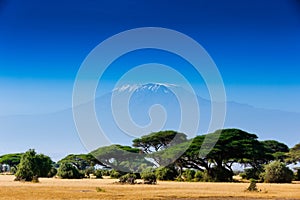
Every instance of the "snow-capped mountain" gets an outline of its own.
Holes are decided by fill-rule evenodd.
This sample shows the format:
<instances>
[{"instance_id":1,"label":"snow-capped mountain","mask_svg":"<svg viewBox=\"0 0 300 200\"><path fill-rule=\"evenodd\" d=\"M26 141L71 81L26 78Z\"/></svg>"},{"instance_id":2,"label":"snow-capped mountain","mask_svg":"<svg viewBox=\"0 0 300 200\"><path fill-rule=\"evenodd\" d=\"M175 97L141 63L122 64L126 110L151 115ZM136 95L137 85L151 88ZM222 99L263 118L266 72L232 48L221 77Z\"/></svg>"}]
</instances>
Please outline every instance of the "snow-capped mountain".
<instances>
[{"instance_id":1,"label":"snow-capped mountain","mask_svg":"<svg viewBox=\"0 0 300 200\"><path fill-rule=\"evenodd\" d=\"M112 143L126 144L129 145L134 137L121 131L115 122L111 107L111 98L113 94L118 95L121 100L129 93L131 96L127 106L132 120L138 125L143 127L152 122L149 113L152 106L158 104L162 106L166 114L166 121L163 129L170 129L177 130L181 119L181 108L178 100L172 91L175 88L180 90L182 86L162 83L150 83L141 85L123 85L117 88L112 92L97 98L95 101L96 114L103 130ZM4 116L0 117L0 132L5 133L9 139L17 135L20 140L24 141L24 147L20 147L20 149L36 148L40 151L50 155L60 155L56 157L63 157L68 153L82 152L83 148L80 142L73 119L71 108L59 112L40 115L8 116ZM248 105L231 102L227 102L227 109L225 127L233 127L240 128L246 131L257 134L261 140L268 139L274 139L284 142L290 146L292 146L299 142L300 114L296 113L276 110L256 108ZM210 120L210 101L197 97L200 110L200 124L198 134L206 133ZM32 144L32 137L36 137L39 136L41 141L47 141L49 145L42 144L39 146ZM8 143L2 142L1 147L7 151L11 151ZM154 129L149 132L158 130ZM161 116L153 116L155 118Z\"/></svg>"},{"instance_id":2,"label":"snow-capped mountain","mask_svg":"<svg viewBox=\"0 0 300 200\"><path fill-rule=\"evenodd\" d=\"M127 84L123 85L114 89L113 92L134 92L132 91L139 92L145 91L169 93L170 92L170 88L174 87L178 87L178 86L174 84L162 83L150 83L146 84L131 84L133 85Z\"/></svg>"}]
</instances>

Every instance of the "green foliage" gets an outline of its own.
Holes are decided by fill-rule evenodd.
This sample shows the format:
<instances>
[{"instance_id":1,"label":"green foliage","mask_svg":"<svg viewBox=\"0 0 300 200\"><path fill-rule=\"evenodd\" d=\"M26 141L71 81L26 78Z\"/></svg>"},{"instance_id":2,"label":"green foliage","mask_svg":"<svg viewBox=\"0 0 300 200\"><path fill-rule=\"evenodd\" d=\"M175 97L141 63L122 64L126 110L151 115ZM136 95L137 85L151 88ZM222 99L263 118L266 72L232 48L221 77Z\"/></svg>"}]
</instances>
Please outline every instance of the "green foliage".
<instances>
[{"instance_id":1,"label":"green foliage","mask_svg":"<svg viewBox=\"0 0 300 200\"><path fill-rule=\"evenodd\" d=\"M75 167L72 163L62 162L58 170L57 176L61 177L59 178L68 179L78 179L83 178L83 174L78 170L76 166Z\"/></svg>"},{"instance_id":2,"label":"green foliage","mask_svg":"<svg viewBox=\"0 0 300 200\"><path fill-rule=\"evenodd\" d=\"M158 180L174 180L178 175L177 171L173 168L175 167L160 167L155 170L155 174Z\"/></svg>"},{"instance_id":3,"label":"green foliage","mask_svg":"<svg viewBox=\"0 0 300 200\"><path fill-rule=\"evenodd\" d=\"M280 142L273 140L266 140L261 142L263 145L265 149L266 156L269 160L269 161L273 160L277 160L284 161L285 158L286 160L287 154L289 151L289 150L288 146Z\"/></svg>"},{"instance_id":4,"label":"green foliage","mask_svg":"<svg viewBox=\"0 0 300 200\"><path fill-rule=\"evenodd\" d=\"M8 154L0 156L0 164L7 164L11 167L16 167L20 162L21 158L23 154L24 153L16 153L14 154Z\"/></svg>"},{"instance_id":5,"label":"green foliage","mask_svg":"<svg viewBox=\"0 0 300 200\"><path fill-rule=\"evenodd\" d=\"M244 179L249 179L247 180L254 179L258 180L260 178L260 174L264 171L263 167L258 167L260 168L249 168L245 169L243 173L240 174L240 176Z\"/></svg>"},{"instance_id":6,"label":"green foliage","mask_svg":"<svg viewBox=\"0 0 300 200\"><path fill-rule=\"evenodd\" d=\"M115 171L114 169L110 171L110 177L113 178L119 178L125 174L124 172L120 172L116 170Z\"/></svg>"},{"instance_id":7,"label":"green foliage","mask_svg":"<svg viewBox=\"0 0 300 200\"><path fill-rule=\"evenodd\" d=\"M47 177L50 177L48 178L54 177L57 173L57 169L53 167L52 167L48 173Z\"/></svg>"},{"instance_id":8,"label":"green foliage","mask_svg":"<svg viewBox=\"0 0 300 200\"><path fill-rule=\"evenodd\" d=\"M102 176L110 176L110 171L108 170L102 169L101 171L100 169ZM97 171L98 171L98 170L97 169Z\"/></svg>"},{"instance_id":9,"label":"green foliage","mask_svg":"<svg viewBox=\"0 0 300 200\"><path fill-rule=\"evenodd\" d=\"M153 154L162 160L166 160L169 162L181 152L184 147L188 146L186 151L176 161L172 160L176 164L182 167L192 169L190 168L201 170L206 169L207 173L207 179L215 181L231 181L233 174L232 165L235 163L248 164L252 166L258 166L265 162L264 148L262 144L257 140L257 136L238 129L224 129L205 135L197 136L189 141L171 147Z\"/></svg>"},{"instance_id":10,"label":"green foliage","mask_svg":"<svg viewBox=\"0 0 300 200\"><path fill-rule=\"evenodd\" d=\"M232 176L233 178L233 172L224 167L215 167L211 169L210 168L209 176L211 177L211 181L214 182L229 182L233 181Z\"/></svg>"},{"instance_id":11,"label":"green foliage","mask_svg":"<svg viewBox=\"0 0 300 200\"><path fill-rule=\"evenodd\" d=\"M298 144L297 144L292 148L291 148L289 153L288 154L288 158L285 160L289 163L295 163L300 162L300 143Z\"/></svg>"},{"instance_id":12,"label":"green foliage","mask_svg":"<svg viewBox=\"0 0 300 200\"><path fill-rule=\"evenodd\" d=\"M65 163L63 162L71 163L76 166L78 170L86 170L86 168L92 167L96 165L97 164L102 164L91 154L71 154L67 156L59 161L58 160L58 164Z\"/></svg>"},{"instance_id":13,"label":"green foliage","mask_svg":"<svg viewBox=\"0 0 300 200\"><path fill-rule=\"evenodd\" d=\"M119 171L132 172L138 172L140 168L140 166L144 164L148 166L154 165L145 159L145 155L141 154L140 149L134 148L128 146L116 145L111 145L109 146L101 147L90 153L92 154L105 166Z\"/></svg>"},{"instance_id":14,"label":"green foliage","mask_svg":"<svg viewBox=\"0 0 300 200\"><path fill-rule=\"evenodd\" d=\"M195 177L196 172L197 171L188 169L186 170L182 173L182 177L183 177L185 181L193 181Z\"/></svg>"},{"instance_id":15,"label":"green foliage","mask_svg":"<svg viewBox=\"0 0 300 200\"><path fill-rule=\"evenodd\" d=\"M17 172L17 168L18 167L14 166L10 168L10 173L15 174Z\"/></svg>"},{"instance_id":16,"label":"green foliage","mask_svg":"<svg viewBox=\"0 0 300 200\"><path fill-rule=\"evenodd\" d=\"M95 174L96 178L102 178L103 174L102 176L103 170L97 169L99 170L95 170L94 172L94 176Z\"/></svg>"},{"instance_id":17,"label":"green foliage","mask_svg":"<svg viewBox=\"0 0 300 200\"><path fill-rule=\"evenodd\" d=\"M86 177L89 177L91 173L92 174L94 175L95 174L95 170L94 167L89 167L85 169L84 172Z\"/></svg>"},{"instance_id":18,"label":"green foliage","mask_svg":"<svg viewBox=\"0 0 300 200\"><path fill-rule=\"evenodd\" d=\"M204 172L198 170L198 172L197 170L194 176L194 179L193 180L197 182L205 180L204 179Z\"/></svg>"},{"instance_id":19,"label":"green foliage","mask_svg":"<svg viewBox=\"0 0 300 200\"><path fill-rule=\"evenodd\" d=\"M291 183L291 182L293 179L293 173L289 168L285 166L285 164L278 161L274 161L269 164L265 166L265 172L263 175L264 181L268 183Z\"/></svg>"},{"instance_id":20,"label":"green foliage","mask_svg":"<svg viewBox=\"0 0 300 200\"><path fill-rule=\"evenodd\" d=\"M15 175L16 176L16 180L19 180L32 181L34 177L47 177L48 174L52 167L52 162L50 158L49 157L42 154L36 154L35 150L30 149L30 150L24 153L21 158L20 163L18 166L18 169Z\"/></svg>"},{"instance_id":21,"label":"green foliage","mask_svg":"<svg viewBox=\"0 0 300 200\"><path fill-rule=\"evenodd\" d=\"M166 130L168 131L164 131L156 132L152 133L133 140L133 146L142 148L143 152L148 153L161 150L169 146L175 145L183 142L187 140L187 136L185 134L176 132L177 131Z\"/></svg>"},{"instance_id":22,"label":"green foliage","mask_svg":"<svg viewBox=\"0 0 300 200\"><path fill-rule=\"evenodd\" d=\"M135 184L136 176L135 174L129 173L127 174L126 174L122 176L119 178L119 182L122 183Z\"/></svg>"},{"instance_id":23,"label":"green foliage","mask_svg":"<svg viewBox=\"0 0 300 200\"><path fill-rule=\"evenodd\" d=\"M145 185L146 184L156 184L157 180L156 182L157 177L156 177L155 173L154 173L152 168L149 168L145 169L145 170L141 172L141 177L143 180Z\"/></svg>"}]
</instances>

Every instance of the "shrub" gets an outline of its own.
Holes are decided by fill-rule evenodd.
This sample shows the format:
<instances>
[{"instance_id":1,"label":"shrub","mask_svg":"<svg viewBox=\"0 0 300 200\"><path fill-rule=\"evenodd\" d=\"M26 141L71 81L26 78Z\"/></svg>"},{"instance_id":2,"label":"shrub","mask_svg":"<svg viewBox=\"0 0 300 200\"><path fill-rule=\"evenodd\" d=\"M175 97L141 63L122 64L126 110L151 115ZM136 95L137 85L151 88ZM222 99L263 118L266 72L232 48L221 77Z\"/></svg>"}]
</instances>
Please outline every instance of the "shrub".
<instances>
[{"instance_id":1,"label":"shrub","mask_svg":"<svg viewBox=\"0 0 300 200\"><path fill-rule=\"evenodd\" d=\"M11 174L15 174L17 172L17 168L18 167L14 166L10 168L10 172Z\"/></svg>"},{"instance_id":2,"label":"shrub","mask_svg":"<svg viewBox=\"0 0 300 200\"><path fill-rule=\"evenodd\" d=\"M48 173L47 177L50 177L48 178L54 177L57 173L57 169L53 167L52 167Z\"/></svg>"},{"instance_id":3,"label":"shrub","mask_svg":"<svg viewBox=\"0 0 300 200\"><path fill-rule=\"evenodd\" d=\"M293 172L287 167L282 163L278 161L275 161L265 166L265 172L263 175L264 181L268 183L291 183L291 182L293 179Z\"/></svg>"},{"instance_id":4,"label":"shrub","mask_svg":"<svg viewBox=\"0 0 300 200\"><path fill-rule=\"evenodd\" d=\"M200 181L203 181L204 175L205 174L201 171L196 171L195 175L194 176L194 181L198 181L196 182Z\"/></svg>"},{"instance_id":5,"label":"shrub","mask_svg":"<svg viewBox=\"0 0 300 200\"><path fill-rule=\"evenodd\" d=\"M216 168L212 168L210 172L207 177L209 179L206 181L219 182L229 182L233 180L232 177L233 177L233 173L229 170L223 167L214 167Z\"/></svg>"},{"instance_id":6,"label":"shrub","mask_svg":"<svg viewBox=\"0 0 300 200\"><path fill-rule=\"evenodd\" d=\"M38 177L37 176L33 176L33 178L31 182L35 183L39 183Z\"/></svg>"},{"instance_id":7,"label":"shrub","mask_svg":"<svg viewBox=\"0 0 300 200\"><path fill-rule=\"evenodd\" d=\"M188 169L186 170L182 173L182 175L185 181L192 181L194 179L196 172L197 171Z\"/></svg>"},{"instance_id":8,"label":"shrub","mask_svg":"<svg viewBox=\"0 0 300 200\"><path fill-rule=\"evenodd\" d=\"M137 175L133 174L127 173L129 174L126 174L122 176L119 178L119 182L122 183L135 184L136 176Z\"/></svg>"},{"instance_id":9,"label":"shrub","mask_svg":"<svg viewBox=\"0 0 300 200\"><path fill-rule=\"evenodd\" d=\"M102 178L102 172L104 171L97 169L99 170L95 170L94 174L96 177L97 178Z\"/></svg>"},{"instance_id":10,"label":"shrub","mask_svg":"<svg viewBox=\"0 0 300 200\"><path fill-rule=\"evenodd\" d=\"M250 179L250 184L248 188L247 187L247 191L251 191L251 192L255 191L259 191L258 190L256 183L256 180L254 179Z\"/></svg>"},{"instance_id":11,"label":"shrub","mask_svg":"<svg viewBox=\"0 0 300 200\"><path fill-rule=\"evenodd\" d=\"M21 159L17 170L15 174L16 178L15 180L19 181L17 180L31 181L35 178L36 179L38 179L38 177L47 177L48 174L52 166L51 167L52 162L50 158L49 157L42 154L36 154L35 150L31 149L30 149L21 156Z\"/></svg>"},{"instance_id":12,"label":"shrub","mask_svg":"<svg viewBox=\"0 0 300 200\"><path fill-rule=\"evenodd\" d=\"M146 184L156 184L157 181L155 180L157 179L155 174L152 170L152 168L148 168L150 169L146 169L141 173L141 177L143 180L145 185Z\"/></svg>"},{"instance_id":13,"label":"shrub","mask_svg":"<svg viewBox=\"0 0 300 200\"><path fill-rule=\"evenodd\" d=\"M105 192L105 189L99 188L101 187L96 187L96 192Z\"/></svg>"},{"instance_id":14,"label":"shrub","mask_svg":"<svg viewBox=\"0 0 300 200\"><path fill-rule=\"evenodd\" d=\"M102 176L110 176L110 171L108 170L101 169L103 170L101 170Z\"/></svg>"},{"instance_id":15,"label":"shrub","mask_svg":"<svg viewBox=\"0 0 300 200\"><path fill-rule=\"evenodd\" d=\"M79 170L74 165L70 163L65 162L61 164L58 170L58 171L57 175L61 178L66 179L78 179L83 178L83 174L79 172Z\"/></svg>"},{"instance_id":16,"label":"shrub","mask_svg":"<svg viewBox=\"0 0 300 200\"><path fill-rule=\"evenodd\" d=\"M245 169L243 173L240 174L240 176L244 179L251 180L249 179L254 179L258 180L260 178L260 174L263 172L263 168L261 167L259 168L249 168Z\"/></svg>"},{"instance_id":17,"label":"shrub","mask_svg":"<svg viewBox=\"0 0 300 200\"><path fill-rule=\"evenodd\" d=\"M155 170L155 174L158 180L174 180L174 178L178 176L178 175L175 169L174 168L166 167L160 167Z\"/></svg>"},{"instance_id":18,"label":"shrub","mask_svg":"<svg viewBox=\"0 0 300 200\"><path fill-rule=\"evenodd\" d=\"M90 174L95 174L95 170L94 167L88 167L88 168L84 170L84 173L87 178L88 176L89 178Z\"/></svg>"},{"instance_id":19,"label":"shrub","mask_svg":"<svg viewBox=\"0 0 300 200\"><path fill-rule=\"evenodd\" d=\"M113 178L119 178L125 174L123 172L119 172L119 171L113 169L113 170L110 171L110 177Z\"/></svg>"}]
</instances>

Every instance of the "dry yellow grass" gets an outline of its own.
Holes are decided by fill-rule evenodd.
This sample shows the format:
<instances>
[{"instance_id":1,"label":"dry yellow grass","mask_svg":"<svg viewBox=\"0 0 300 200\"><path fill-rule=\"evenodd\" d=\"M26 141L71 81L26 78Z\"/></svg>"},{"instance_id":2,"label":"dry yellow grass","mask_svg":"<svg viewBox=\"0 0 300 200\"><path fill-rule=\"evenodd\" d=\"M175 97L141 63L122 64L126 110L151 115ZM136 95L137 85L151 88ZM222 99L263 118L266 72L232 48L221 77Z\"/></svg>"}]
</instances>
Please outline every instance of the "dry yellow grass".
<instances>
[{"instance_id":1,"label":"dry yellow grass","mask_svg":"<svg viewBox=\"0 0 300 200\"><path fill-rule=\"evenodd\" d=\"M0 178L0 200L19 199L34 199L38 200L47 199L110 199L130 199L132 200L143 199L225 199L230 198L241 199L300 199L300 184L257 184L261 192L245 192L244 190L248 187L249 183L205 183L171 182L160 182L156 185L126 185L112 184L117 180L109 179L97 179L69 180L40 178L40 183L27 183L15 182L13 181L14 177L1 175ZM105 191L97 192L96 190L97 186Z\"/></svg>"}]
</instances>

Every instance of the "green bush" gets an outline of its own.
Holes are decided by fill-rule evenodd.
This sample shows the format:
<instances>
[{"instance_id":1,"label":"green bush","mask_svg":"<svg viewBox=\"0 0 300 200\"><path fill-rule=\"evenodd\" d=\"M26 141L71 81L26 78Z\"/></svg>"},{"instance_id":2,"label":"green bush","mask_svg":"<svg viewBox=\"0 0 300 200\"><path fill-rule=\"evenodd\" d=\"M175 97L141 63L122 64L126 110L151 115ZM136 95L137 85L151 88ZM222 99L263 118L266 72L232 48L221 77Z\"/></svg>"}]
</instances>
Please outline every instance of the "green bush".
<instances>
[{"instance_id":1,"label":"green bush","mask_svg":"<svg viewBox=\"0 0 300 200\"><path fill-rule=\"evenodd\" d=\"M14 166L10 168L10 172L11 174L15 174L17 172L17 168L18 167Z\"/></svg>"},{"instance_id":2,"label":"green bush","mask_svg":"<svg viewBox=\"0 0 300 200\"><path fill-rule=\"evenodd\" d=\"M80 172L74 165L70 163L65 162L61 164L58 170L58 171L57 175L61 178L66 179L78 179L83 178L84 175L81 173Z\"/></svg>"},{"instance_id":3,"label":"green bush","mask_svg":"<svg viewBox=\"0 0 300 200\"><path fill-rule=\"evenodd\" d=\"M203 181L204 175L205 174L201 171L196 171L195 175L194 176L194 180L192 180L198 182L199 181Z\"/></svg>"},{"instance_id":4,"label":"green bush","mask_svg":"<svg viewBox=\"0 0 300 200\"><path fill-rule=\"evenodd\" d=\"M207 175L209 176L205 177L208 179L204 181L221 182L229 182L233 180L233 173L224 167L215 167L214 169L213 167Z\"/></svg>"},{"instance_id":5,"label":"green bush","mask_svg":"<svg viewBox=\"0 0 300 200\"><path fill-rule=\"evenodd\" d=\"M178 175L175 169L171 167L160 167L155 170L155 174L158 180L174 180Z\"/></svg>"},{"instance_id":6,"label":"green bush","mask_svg":"<svg viewBox=\"0 0 300 200\"><path fill-rule=\"evenodd\" d=\"M260 178L260 174L263 172L263 168L262 167L260 168L249 168L245 169L243 173L240 173L240 176L244 179L251 180L249 179L254 179L258 180Z\"/></svg>"},{"instance_id":7,"label":"green bush","mask_svg":"<svg viewBox=\"0 0 300 200\"><path fill-rule=\"evenodd\" d=\"M265 172L263 175L264 181L268 183L291 183L291 182L293 179L293 173L285 164L278 161L275 161L265 166Z\"/></svg>"},{"instance_id":8,"label":"green bush","mask_svg":"<svg viewBox=\"0 0 300 200\"><path fill-rule=\"evenodd\" d=\"M183 177L185 181L193 181L193 180L195 177L196 172L197 171L188 169L186 170L182 173L182 177Z\"/></svg>"},{"instance_id":9,"label":"green bush","mask_svg":"<svg viewBox=\"0 0 300 200\"><path fill-rule=\"evenodd\" d=\"M113 178L119 178L125 174L123 172L119 172L119 171L113 169L113 170L110 171L110 177Z\"/></svg>"},{"instance_id":10,"label":"green bush","mask_svg":"<svg viewBox=\"0 0 300 200\"><path fill-rule=\"evenodd\" d=\"M137 175L129 173L127 174L126 174L122 176L119 178L119 182L122 183L135 184L136 176Z\"/></svg>"},{"instance_id":11,"label":"green bush","mask_svg":"<svg viewBox=\"0 0 300 200\"><path fill-rule=\"evenodd\" d=\"M87 178L88 176L89 178L90 174L95 174L95 170L94 167L88 167L88 168L84 170L84 173Z\"/></svg>"},{"instance_id":12,"label":"green bush","mask_svg":"<svg viewBox=\"0 0 300 200\"><path fill-rule=\"evenodd\" d=\"M57 173L57 169L53 167L52 167L48 173L47 177L50 177L48 178L54 177Z\"/></svg>"},{"instance_id":13,"label":"green bush","mask_svg":"<svg viewBox=\"0 0 300 200\"><path fill-rule=\"evenodd\" d=\"M103 169L101 170L102 176L110 176L110 171L108 170Z\"/></svg>"},{"instance_id":14,"label":"green bush","mask_svg":"<svg viewBox=\"0 0 300 200\"><path fill-rule=\"evenodd\" d=\"M28 181L32 181L38 179L38 177L47 177L48 174L52 166L52 162L50 158L49 157L42 154L36 154L35 150L31 149L30 149L21 156L21 159L17 170L15 174L16 178L15 180L17 181L21 180Z\"/></svg>"},{"instance_id":15,"label":"green bush","mask_svg":"<svg viewBox=\"0 0 300 200\"><path fill-rule=\"evenodd\" d=\"M99 169L97 170L95 170L94 174L96 177L97 178L102 178L102 175L103 171Z\"/></svg>"},{"instance_id":16,"label":"green bush","mask_svg":"<svg viewBox=\"0 0 300 200\"><path fill-rule=\"evenodd\" d=\"M155 180L157 179L155 174L152 170L152 168L147 168L149 169L145 169L142 173L141 171L141 177L143 180L145 185L146 184L156 184L157 181Z\"/></svg>"}]
</instances>

